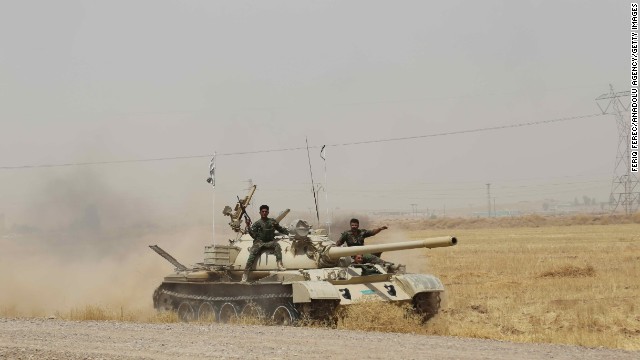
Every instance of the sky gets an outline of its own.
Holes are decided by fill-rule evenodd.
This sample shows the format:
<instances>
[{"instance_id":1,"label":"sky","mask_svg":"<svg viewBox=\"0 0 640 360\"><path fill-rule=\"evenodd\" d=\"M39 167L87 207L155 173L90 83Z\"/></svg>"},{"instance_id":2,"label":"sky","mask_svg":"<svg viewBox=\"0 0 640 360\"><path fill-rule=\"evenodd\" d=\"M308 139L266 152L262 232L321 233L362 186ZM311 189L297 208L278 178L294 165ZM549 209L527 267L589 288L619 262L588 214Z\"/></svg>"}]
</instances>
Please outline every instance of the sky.
<instances>
[{"instance_id":1,"label":"sky","mask_svg":"<svg viewBox=\"0 0 640 360\"><path fill-rule=\"evenodd\" d=\"M615 116L602 116L594 98L609 91L629 91L629 2L619 1L394 1L14 1L0 0L0 210L7 228L21 224L56 227L100 220L105 224L166 221L201 221L244 194L249 182L259 185L253 204L269 203L275 213L285 208L306 212L314 207L310 171L318 193L320 209L412 210L411 203L422 209L475 208L487 204L487 182L498 209L520 202L550 199L565 203L586 195L600 201L608 201L618 141ZM206 182L212 153L216 152L216 192ZM325 161L319 156L322 145L326 145ZM50 166L84 163L91 165Z\"/></svg>"}]
</instances>

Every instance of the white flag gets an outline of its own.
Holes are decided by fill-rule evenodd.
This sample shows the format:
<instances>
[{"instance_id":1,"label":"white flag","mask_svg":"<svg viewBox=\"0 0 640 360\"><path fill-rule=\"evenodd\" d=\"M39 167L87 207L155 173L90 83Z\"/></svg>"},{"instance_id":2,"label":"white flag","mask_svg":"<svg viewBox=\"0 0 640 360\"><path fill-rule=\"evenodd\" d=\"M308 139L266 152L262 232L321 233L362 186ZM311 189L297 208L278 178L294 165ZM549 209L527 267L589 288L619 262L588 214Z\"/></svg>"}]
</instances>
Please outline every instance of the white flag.
<instances>
[{"instance_id":1,"label":"white flag","mask_svg":"<svg viewBox=\"0 0 640 360\"><path fill-rule=\"evenodd\" d=\"M208 181L215 189L215 169L216 165L215 162L216 154L214 151L214 155L212 158L210 162L209 169L210 176L208 180Z\"/></svg>"}]
</instances>

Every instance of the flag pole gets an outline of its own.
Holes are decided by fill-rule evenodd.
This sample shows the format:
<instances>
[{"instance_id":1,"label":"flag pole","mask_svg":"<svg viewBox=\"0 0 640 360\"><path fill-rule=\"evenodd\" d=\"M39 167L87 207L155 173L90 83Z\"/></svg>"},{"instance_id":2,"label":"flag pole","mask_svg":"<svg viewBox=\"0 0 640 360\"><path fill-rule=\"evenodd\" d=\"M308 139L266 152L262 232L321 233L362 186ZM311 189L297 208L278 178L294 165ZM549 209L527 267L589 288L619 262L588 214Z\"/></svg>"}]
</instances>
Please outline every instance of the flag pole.
<instances>
[{"instance_id":1,"label":"flag pole","mask_svg":"<svg viewBox=\"0 0 640 360\"><path fill-rule=\"evenodd\" d=\"M210 176L207 180L212 186L212 229L213 245L215 248L215 190L215 179L216 157L216 151L214 154L210 162L209 167L209 172Z\"/></svg>"},{"instance_id":2,"label":"flag pole","mask_svg":"<svg viewBox=\"0 0 640 360\"><path fill-rule=\"evenodd\" d=\"M324 162L324 187L326 208L327 216L328 233L330 236L331 232L331 227L332 219L330 215L330 208L328 200L328 195L327 176L326 157L326 153L325 151L326 145L323 145L320 152L320 155Z\"/></svg>"}]
</instances>

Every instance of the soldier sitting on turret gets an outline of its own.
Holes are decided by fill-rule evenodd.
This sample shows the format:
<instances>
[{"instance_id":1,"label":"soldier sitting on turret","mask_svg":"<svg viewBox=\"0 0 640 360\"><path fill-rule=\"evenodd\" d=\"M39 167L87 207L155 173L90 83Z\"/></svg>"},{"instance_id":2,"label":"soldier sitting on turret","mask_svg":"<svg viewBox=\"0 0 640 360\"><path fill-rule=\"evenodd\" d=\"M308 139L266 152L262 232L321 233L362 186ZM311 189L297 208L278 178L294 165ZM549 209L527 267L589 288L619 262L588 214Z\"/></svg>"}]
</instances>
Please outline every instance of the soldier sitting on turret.
<instances>
[{"instance_id":1,"label":"soldier sitting on turret","mask_svg":"<svg viewBox=\"0 0 640 360\"><path fill-rule=\"evenodd\" d=\"M267 205L260 205L260 213L261 217L259 221L254 222L249 231L249 233L254 240L253 245L249 250L250 252L242 278L242 282L246 282L248 278L248 275L256 257L262 251L266 249L273 249L276 257L278 270L286 270L283 265L282 260L282 251L280 246L275 239L275 230L283 234L289 234L288 230L284 228L273 218L268 218L269 208Z\"/></svg>"},{"instance_id":2,"label":"soldier sitting on turret","mask_svg":"<svg viewBox=\"0 0 640 360\"><path fill-rule=\"evenodd\" d=\"M346 243L347 246L364 246L364 239L368 237L374 236L383 230L389 229L386 225L379 228L373 230L369 230L359 229L359 220L354 218L350 220L350 225L351 229L342 233L340 239L336 242L336 246L341 246ZM382 261L379 257L372 254L364 254L363 259L365 263L380 263L375 260Z\"/></svg>"}]
</instances>

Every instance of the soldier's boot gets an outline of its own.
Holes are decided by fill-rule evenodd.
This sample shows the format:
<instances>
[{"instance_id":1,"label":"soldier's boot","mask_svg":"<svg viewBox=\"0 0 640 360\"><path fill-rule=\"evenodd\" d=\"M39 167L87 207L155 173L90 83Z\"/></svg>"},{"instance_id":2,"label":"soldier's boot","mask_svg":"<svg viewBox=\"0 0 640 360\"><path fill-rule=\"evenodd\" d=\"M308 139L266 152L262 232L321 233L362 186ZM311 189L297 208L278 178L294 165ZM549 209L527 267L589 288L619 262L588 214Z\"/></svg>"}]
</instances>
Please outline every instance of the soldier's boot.
<instances>
[{"instance_id":1,"label":"soldier's boot","mask_svg":"<svg viewBox=\"0 0 640 360\"><path fill-rule=\"evenodd\" d=\"M243 275L242 276L241 282L245 283L246 281L247 283L248 277L249 272L248 271L244 271Z\"/></svg>"},{"instance_id":2,"label":"soldier's boot","mask_svg":"<svg viewBox=\"0 0 640 360\"><path fill-rule=\"evenodd\" d=\"M277 267L279 271L283 271L286 270L286 269L283 264L282 261L277 261Z\"/></svg>"}]
</instances>

